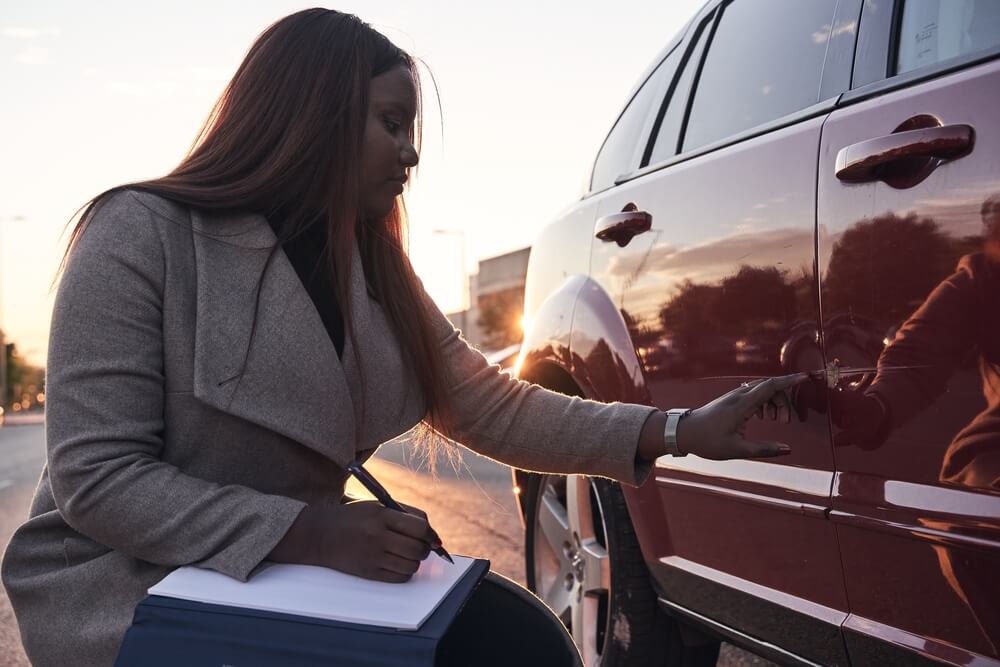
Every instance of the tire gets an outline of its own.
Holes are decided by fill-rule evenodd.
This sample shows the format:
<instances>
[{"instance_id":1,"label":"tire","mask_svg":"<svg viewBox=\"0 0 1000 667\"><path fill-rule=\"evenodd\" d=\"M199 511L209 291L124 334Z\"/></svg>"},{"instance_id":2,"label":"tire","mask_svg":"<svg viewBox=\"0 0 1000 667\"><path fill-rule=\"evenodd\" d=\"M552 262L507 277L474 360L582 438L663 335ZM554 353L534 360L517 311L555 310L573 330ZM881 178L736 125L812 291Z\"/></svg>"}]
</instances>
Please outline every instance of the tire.
<instances>
[{"instance_id":1,"label":"tire","mask_svg":"<svg viewBox=\"0 0 1000 667\"><path fill-rule=\"evenodd\" d=\"M521 487L522 501L525 512L525 560L527 584L565 623L578 647L587 667L629 667L633 666L708 667L717 663L719 644L715 642L692 647L684 646L677 624L659 610L655 593L628 512L624 497L618 485L606 479L581 476L528 475Z\"/></svg>"}]
</instances>

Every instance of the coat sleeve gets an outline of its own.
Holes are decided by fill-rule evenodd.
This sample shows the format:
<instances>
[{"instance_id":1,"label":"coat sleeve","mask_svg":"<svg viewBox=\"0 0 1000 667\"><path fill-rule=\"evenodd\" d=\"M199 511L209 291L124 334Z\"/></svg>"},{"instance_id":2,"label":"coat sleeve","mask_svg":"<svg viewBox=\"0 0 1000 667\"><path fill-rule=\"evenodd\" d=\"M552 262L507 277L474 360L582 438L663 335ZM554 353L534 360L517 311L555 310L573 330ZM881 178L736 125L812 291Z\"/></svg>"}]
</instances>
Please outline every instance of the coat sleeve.
<instances>
[{"instance_id":1,"label":"coat sleeve","mask_svg":"<svg viewBox=\"0 0 1000 667\"><path fill-rule=\"evenodd\" d=\"M656 409L652 407L618 402L607 404L564 395L515 378L489 362L461 336L426 293L421 292L443 355L453 409L449 425L453 438L475 451L509 465L526 470L564 474L583 474L607 477L635 486L641 485L651 469L652 463L637 458L640 433L646 420Z\"/></svg>"},{"instance_id":2,"label":"coat sleeve","mask_svg":"<svg viewBox=\"0 0 1000 667\"><path fill-rule=\"evenodd\" d=\"M160 222L127 191L111 195L89 222L72 253L58 290L53 312L47 368L46 436L49 474L55 502L65 521L79 532L114 549L146 561L167 566L193 565L218 571L243 581L284 535L305 504L292 498L265 494L244 486L222 485L191 476L160 459L165 426L162 310L164 302L165 258Z\"/></svg>"}]
</instances>

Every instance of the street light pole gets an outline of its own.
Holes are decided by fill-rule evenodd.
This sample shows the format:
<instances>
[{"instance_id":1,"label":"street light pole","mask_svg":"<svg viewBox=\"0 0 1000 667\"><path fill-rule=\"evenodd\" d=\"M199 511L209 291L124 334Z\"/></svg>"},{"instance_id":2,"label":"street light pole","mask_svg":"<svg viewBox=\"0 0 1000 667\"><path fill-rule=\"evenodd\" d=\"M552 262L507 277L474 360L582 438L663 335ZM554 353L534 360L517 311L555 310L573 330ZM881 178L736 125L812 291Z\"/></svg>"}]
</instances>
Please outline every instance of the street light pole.
<instances>
[{"instance_id":1,"label":"street light pole","mask_svg":"<svg viewBox=\"0 0 1000 667\"><path fill-rule=\"evenodd\" d=\"M434 235L455 236L459 237L460 243L460 272L462 284L462 309L463 313L471 307L468 293L469 289L466 268L466 238L465 231L460 229L445 229L441 228L432 230Z\"/></svg>"}]
</instances>

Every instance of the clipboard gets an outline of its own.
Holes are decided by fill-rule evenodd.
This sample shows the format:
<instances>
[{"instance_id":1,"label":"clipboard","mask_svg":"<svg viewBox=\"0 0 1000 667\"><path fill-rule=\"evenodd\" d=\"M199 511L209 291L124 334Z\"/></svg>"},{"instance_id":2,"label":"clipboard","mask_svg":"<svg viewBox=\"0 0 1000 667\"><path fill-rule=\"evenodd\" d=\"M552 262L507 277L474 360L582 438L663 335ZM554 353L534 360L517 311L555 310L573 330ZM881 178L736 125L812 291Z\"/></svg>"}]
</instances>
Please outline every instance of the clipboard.
<instances>
[{"instance_id":1,"label":"clipboard","mask_svg":"<svg viewBox=\"0 0 1000 667\"><path fill-rule=\"evenodd\" d=\"M289 664L305 667L327 667L332 664L347 664L358 667L433 667L439 642L490 569L489 560L475 559L471 566L427 619L415 630L321 619L290 614L205 603L153 595L148 596L137 605L132 624L124 639L114 667L173 667L177 665L204 666L260 667Z\"/></svg>"}]
</instances>

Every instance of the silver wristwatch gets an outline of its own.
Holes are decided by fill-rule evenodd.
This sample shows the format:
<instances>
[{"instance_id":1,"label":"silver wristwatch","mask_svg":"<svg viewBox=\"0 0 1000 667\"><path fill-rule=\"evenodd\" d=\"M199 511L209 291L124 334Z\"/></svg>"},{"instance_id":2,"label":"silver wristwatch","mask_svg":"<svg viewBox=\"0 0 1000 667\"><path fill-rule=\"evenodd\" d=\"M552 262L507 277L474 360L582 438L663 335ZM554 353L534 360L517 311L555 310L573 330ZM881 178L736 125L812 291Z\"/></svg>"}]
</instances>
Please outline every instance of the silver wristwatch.
<instances>
[{"instance_id":1,"label":"silver wristwatch","mask_svg":"<svg viewBox=\"0 0 1000 667\"><path fill-rule=\"evenodd\" d=\"M680 452L677 442L677 431L680 420L692 411L689 409L671 409L666 412L667 417L664 432L664 442L667 453L676 457L682 457L688 454Z\"/></svg>"}]
</instances>

